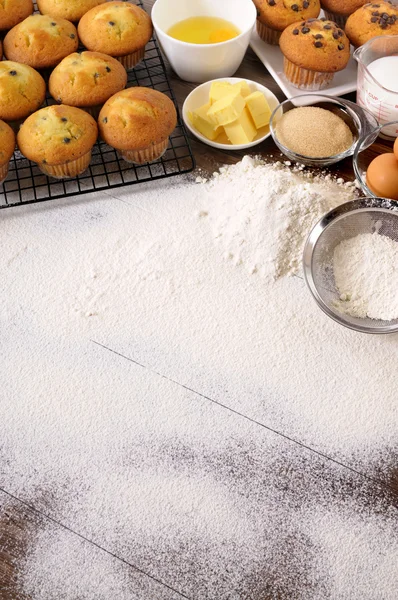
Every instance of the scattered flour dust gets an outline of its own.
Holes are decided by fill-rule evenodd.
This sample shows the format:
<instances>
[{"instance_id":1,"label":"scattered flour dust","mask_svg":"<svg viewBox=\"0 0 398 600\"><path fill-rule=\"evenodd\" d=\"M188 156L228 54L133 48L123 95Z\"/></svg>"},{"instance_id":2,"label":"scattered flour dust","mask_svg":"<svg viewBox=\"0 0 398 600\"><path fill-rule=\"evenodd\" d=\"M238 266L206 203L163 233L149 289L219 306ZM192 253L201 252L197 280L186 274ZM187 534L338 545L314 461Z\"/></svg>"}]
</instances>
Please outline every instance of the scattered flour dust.
<instances>
[{"instance_id":1,"label":"scattered flour dust","mask_svg":"<svg viewBox=\"0 0 398 600\"><path fill-rule=\"evenodd\" d=\"M226 187L231 206L223 195L227 217L251 183L253 203L267 181L284 174L312 194L311 179L248 158L202 187L183 180L175 184L164 182L118 191L119 198L102 195L10 211L2 217L2 251L0 255L1 395L0 486L92 541L180 592L177 596L198 600L262 600L273 597L294 600L396 600L398 576L396 555L397 517L391 497L364 478L220 406L226 406L374 476L374 453L384 458L379 470L389 477L390 453L397 441L396 375L390 360L397 350L396 339L360 337L328 320L309 299L303 280L280 277L270 265L276 257L280 261L279 274L296 271L298 262L284 263L285 236L272 237L269 262L260 257L253 262L249 243L257 234L247 237L245 264L264 266L265 280L225 265L210 238L206 219L197 219L205 191L215 209ZM125 571L65 533L41 527L19 571L22 588L31 600L129 600L176 597L144 583L143 592ZM330 182L315 181L313 185L333 189L345 198L353 192ZM298 251L303 230L288 242Z\"/></svg>"},{"instance_id":2,"label":"scattered flour dust","mask_svg":"<svg viewBox=\"0 0 398 600\"><path fill-rule=\"evenodd\" d=\"M386 515L379 515L375 512L371 516L365 512L352 510L353 506L330 506L328 511L318 508L302 516L302 526L310 535L313 542L320 550L319 561L314 561L315 569L327 568L331 584L329 591L331 600L385 600L391 598L398 598L398 580L397 576L398 554L398 540L393 509ZM355 587L350 584L354 578L356 582Z\"/></svg>"},{"instance_id":3,"label":"scattered flour dust","mask_svg":"<svg viewBox=\"0 0 398 600\"><path fill-rule=\"evenodd\" d=\"M360 234L352 238L342 241L335 249L333 257L333 269L336 286L340 293L340 299L337 303L338 309L355 317L388 320L398 319L398 243L387 236L381 235L377 232Z\"/></svg>"},{"instance_id":4,"label":"scattered flour dust","mask_svg":"<svg viewBox=\"0 0 398 600\"><path fill-rule=\"evenodd\" d=\"M296 274L300 270L302 254L306 238L314 225L325 213L339 205L354 198L353 186L342 186L329 177L315 177L298 169L288 169L282 164L268 164L261 160L246 157L238 164L221 168L218 174L206 184L209 190L208 212L214 235L221 246L225 257L237 265L243 264L250 273L258 273L264 277L276 279L288 275Z\"/></svg>"}]
</instances>

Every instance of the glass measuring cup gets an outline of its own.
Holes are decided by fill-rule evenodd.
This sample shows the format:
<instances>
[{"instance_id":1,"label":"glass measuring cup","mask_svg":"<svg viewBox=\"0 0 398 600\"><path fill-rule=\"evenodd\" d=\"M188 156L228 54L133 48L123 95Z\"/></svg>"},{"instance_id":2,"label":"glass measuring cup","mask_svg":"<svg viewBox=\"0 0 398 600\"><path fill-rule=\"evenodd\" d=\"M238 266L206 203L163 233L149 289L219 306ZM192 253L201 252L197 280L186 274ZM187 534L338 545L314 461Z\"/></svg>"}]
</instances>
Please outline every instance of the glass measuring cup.
<instances>
[{"instance_id":1,"label":"glass measuring cup","mask_svg":"<svg viewBox=\"0 0 398 600\"><path fill-rule=\"evenodd\" d=\"M353 55L358 64L357 87L357 103L361 106L368 109L376 117L380 124L398 120L398 35L394 36L379 36L372 39L356 50ZM392 126L383 129L383 137L389 137L394 138L398 136L398 127Z\"/></svg>"}]
</instances>

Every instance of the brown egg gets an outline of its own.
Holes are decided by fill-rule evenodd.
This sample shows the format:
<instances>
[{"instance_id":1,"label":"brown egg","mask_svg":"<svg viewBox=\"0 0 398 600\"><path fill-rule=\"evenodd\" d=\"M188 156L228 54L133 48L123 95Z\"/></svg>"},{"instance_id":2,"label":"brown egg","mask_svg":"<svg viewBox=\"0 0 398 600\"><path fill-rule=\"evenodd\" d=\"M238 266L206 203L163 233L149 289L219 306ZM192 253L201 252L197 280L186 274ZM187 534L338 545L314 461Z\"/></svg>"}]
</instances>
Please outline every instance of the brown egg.
<instances>
[{"instance_id":1,"label":"brown egg","mask_svg":"<svg viewBox=\"0 0 398 600\"><path fill-rule=\"evenodd\" d=\"M386 153L378 156L371 162L367 170L366 177L366 181L367 185L372 192L378 196L391 199L398 200L398 161L394 153Z\"/></svg>"},{"instance_id":2,"label":"brown egg","mask_svg":"<svg viewBox=\"0 0 398 600\"><path fill-rule=\"evenodd\" d=\"M393 149L395 156L397 159L398 161L398 136L395 141Z\"/></svg>"}]
</instances>

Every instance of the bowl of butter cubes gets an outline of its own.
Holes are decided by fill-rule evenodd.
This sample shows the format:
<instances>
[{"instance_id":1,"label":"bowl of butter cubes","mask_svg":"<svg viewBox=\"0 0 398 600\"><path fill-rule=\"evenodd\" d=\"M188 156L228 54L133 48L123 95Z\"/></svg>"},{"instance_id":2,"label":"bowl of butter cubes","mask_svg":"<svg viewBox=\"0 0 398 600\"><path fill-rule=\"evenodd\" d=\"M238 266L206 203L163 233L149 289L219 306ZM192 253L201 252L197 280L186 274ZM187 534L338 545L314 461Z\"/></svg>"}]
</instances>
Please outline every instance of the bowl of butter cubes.
<instances>
[{"instance_id":1,"label":"bowl of butter cubes","mask_svg":"<svg viewBox=\"0 0 398 600\"><path fill-rule=\"evenodd\" d=\"M209 81L198 86L189 94L184 103L182 113L184 122L189 131L204 143L216 148L228 150L240 150L249 148L258 144L265 140L270 134L269 122L272 113L279 104L277 97L267 88L253 81L237 78L226 78Z\"/></svg>"}]
</instances>

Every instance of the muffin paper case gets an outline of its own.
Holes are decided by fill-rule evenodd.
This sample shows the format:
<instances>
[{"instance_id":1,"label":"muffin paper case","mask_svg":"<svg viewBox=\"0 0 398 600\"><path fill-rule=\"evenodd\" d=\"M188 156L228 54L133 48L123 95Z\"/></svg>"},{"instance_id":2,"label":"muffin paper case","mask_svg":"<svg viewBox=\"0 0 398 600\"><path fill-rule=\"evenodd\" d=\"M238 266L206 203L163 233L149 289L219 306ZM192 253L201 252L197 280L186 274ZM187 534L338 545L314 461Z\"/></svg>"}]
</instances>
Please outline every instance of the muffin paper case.
<instances>
[{"instance_id":1,"label":"muffin paper case","mask_svg":"<svg viewBox=\"0 0 398 600\"><path fill-rule=\"evenodd\" d=\"M329 85L333 79L335 73L345 68L350 58L350 43L343 30L339 28L334 22L321 19L309 19L303 22L294 23L286 28L283 32L280 39L280 46L284 59L284 75L291 84L301 90L317 91L323 89Z\"/></svg>"},{"instance_id":2,"label":"muffin paper case","mask_svg":"<svg viewBox=\"0 0 398 600\"><path fill-rule=\"evenodd\" d=\"M152 162L160 158L166 151L168 146L169 138L159 143L142 150L126 150L120 151L122 158L127 162L140 165L148 162Z\"/></svg>"},{"instance_id":3,"label":"muffin paper case","mask_svg":"<svg viewBox=\"0 0 398 600\"><path fill-rule=\"evenodd\" d=\"M145 47L138 50L133 53L127 55L116 57L115 58L124 66L126 70L130 70L134 68L139 62L144 59L145 53Z\"/></svg>"},{"instance_id":4,"label":"muffin paper case","mask_svg":"<svg viewBox=\"0 0 398 600\"><path fill-rule=\"evenodd\" d=\"M157 160L167 149L169 137L177 123L177 113L174 103L166 94L150 88L139 86L128 88L113 95L104 105L99 116L98 123L101 137L108 145L116 149L126 161L141 164Z\"/></svg>"},{"instance_id":5,"label":"muffin paper case","mask_svg":"<svg viewBox=\"0 0 398 600\"><path fill-rule=\"evenodd\" d=\"M45 174L54 178L59 179L74 177L84 172L88 167L90 163L91 159L92 152L91 150L79 158L69 162L62 164L58 165L38 164L41 171Z\"/></svg>"},{"instance_id":6,"label":"muffin paper case","mask_svg":"<svg viewBox=\"0 0 398 600\"><path fill-rule=\"evenodd\" d=\"M89 165L91 158L91 152L98 136L98 127L96 121L84 111L75 107L64 105L50 105L40 110L28 117L19 130L17 137L17 142L19 149L24 156L37 164L40 170L48 176L59 178L73 177L82 173Z\"/></svg>"},{"instance_id":7,"label":"muffin paper case","mask_svg":"<svg viewBox=\"0 0 398 600\"><path fill-rule=\"evenodd\" d=\"M320 0L253 0L255 6L257 10L257 31L261 39L267 43L274 45L278 45L281 34L285 28L294 23L299 23L309 19L315 19L319 16L320 8Z\"/></svg>"},{"instance_id":8,"label":"muffin paper case","mask_svg":"<svg viewBox=\"0 0 398 600\"><path fill-rule=\"evenodd\" d=\"M267 43L271 45L279 45L279 40L282 32L271 28L266 25L257 18L257 31L261 39Z\"/></svg>"},{"instance_id":9,"label":"muffin paper case","mask_svg":"<svg viewBox=\"0 0 398 600\"><path fill-rule=\"evenodd\" d=\"M284 60L284 74L291 84L299 89L313 91L318 91L328 87L334 77L334 73L322 72L314 71L297 66L285 57Z\"/></svg>"},{"instance_id":10,"label":"muffin paper case","mask_svg":"<svg viewBox=\"0 0 398 600\"><path fill-rule=\"evenodd\" d=\"M349 15L343 15L331 12L324 9L323 8L325 18L337 24L340 28L344 29L348 16Z\"/></svg>"}]
</instances>

